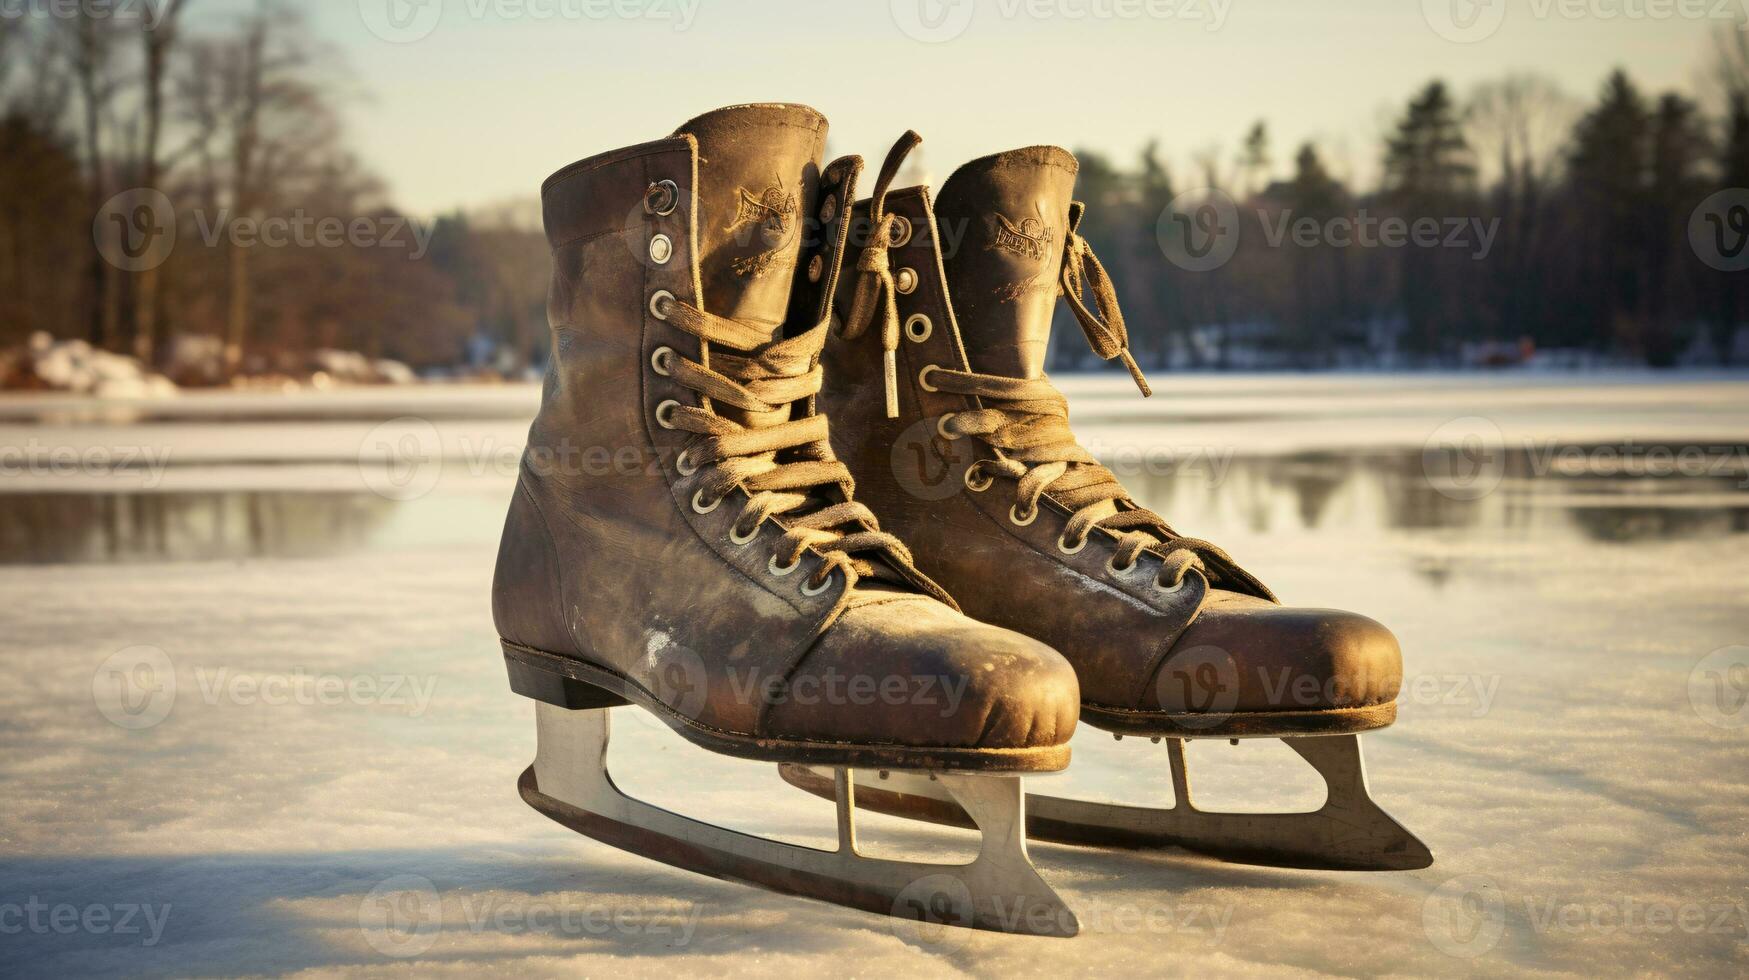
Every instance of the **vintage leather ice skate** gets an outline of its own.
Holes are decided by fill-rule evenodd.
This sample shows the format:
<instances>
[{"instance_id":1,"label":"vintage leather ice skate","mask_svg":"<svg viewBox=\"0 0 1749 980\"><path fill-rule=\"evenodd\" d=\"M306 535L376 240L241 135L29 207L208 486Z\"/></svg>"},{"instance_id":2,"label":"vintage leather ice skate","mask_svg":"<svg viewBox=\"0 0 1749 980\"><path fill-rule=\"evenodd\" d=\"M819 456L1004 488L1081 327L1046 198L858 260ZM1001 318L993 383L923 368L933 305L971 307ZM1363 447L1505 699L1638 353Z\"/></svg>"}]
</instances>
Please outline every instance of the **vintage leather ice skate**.
<instances>
[{"instance_id":1,"label":"vintage leather ice skate","mask_svg":"<svg viewBox=\"0 0 1749 980\"><path fill-rule=\"evenodd\" d=\"M973 617L1022 631L1054 646L1074 664L1080 678L1083 720L1114 733L1164 738L1177 800L1172 810L1109 806L1034 796L1029 803L1030 833L1053 840L1138 846L1172 844L1249 862L1341 868L1416 868L1431 863L1430 851L1369 799L1356 733L1392 723L1402 664L1395 637L1371 619L1345 612L1284 606L1255 578L1213 544L1183 536L1131 498L1115 475L1078 444L1068 425L1067 403L1042 372L1056 299L1062 294L1097 354L1124 362L1145 394L1148 386L1128 352L1126 330L1105 271L1076 230L1083 206L1071 200L1077 165L1071 154L1054 146L1025 148L972 161L948 178L933 204L926 188L887 190L899 161L918 139L908 133L886 161L870 202L859 203L850 258L859 275L841 285L842 325L827 344L822 405L833 420L832 442L857 479L859 494L913 550L919 567L949 590ZM1190 802L1182 739L1280 737L1325 777L1329 798L1320 811L1303 814L1227 814L1197 810ZM862 797L869 806L951 822L964 818L933 786L896 775ZM820 792L822 774L787 765L789 781Z\"/></svg>"},{"instance_id":2,"label":"vintage leather ice skate","mask_svg":"<svg viewBox=\"0 0 1749 980\"><path fill-rule=\"evenodd\" d=\"M551 363L505 528L494 584L494 613L513 690L537 701L539 754L519 783L524 798L544 814L586 835L684 868L878 912L991 928L1072 935L1076 920L1032 868L1025 852L1018 773L1062 769L1080 701L1072 667L1041 642L966 618L852 494L852 482L827 441L827 420L813 405L859 159L847 158L820 170L826 120L805 106L745 105L704 114L666 138L588 158L556 173L543 187L545 227L553 252ZM840 848L829 852L738 834L622 796L604 770L609 707L630 703L649 710L694 744L739 757L836 766ZM852 766L911 771L958 802L986 834L976 862L954 867L865 858L855 853ZM953 879L945 911L938 897L906 893L929 875ZM860 677L880 686L876 696L832 697ZM956 711L918 691L961 691Z\"/></svg>"}]
</instances>

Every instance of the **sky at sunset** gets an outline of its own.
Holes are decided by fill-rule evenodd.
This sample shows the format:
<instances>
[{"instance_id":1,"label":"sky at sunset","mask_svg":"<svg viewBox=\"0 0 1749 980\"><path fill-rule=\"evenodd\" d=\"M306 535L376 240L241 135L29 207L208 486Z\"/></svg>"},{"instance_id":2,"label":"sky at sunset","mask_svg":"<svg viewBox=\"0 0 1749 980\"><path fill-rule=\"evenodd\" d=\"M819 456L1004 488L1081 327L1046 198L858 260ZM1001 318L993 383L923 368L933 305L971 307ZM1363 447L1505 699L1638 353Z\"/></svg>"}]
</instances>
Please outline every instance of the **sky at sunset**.
<instances>
[{"instance_id":1,"label":"sky at sunset","mask_svg":"<svg viewBox=\"0 0 1749 980\"><path fill-rule=\"evenodd\" d=\"M423 0L329 0L312 6L315 28L349 72L347 109L353 143L404 207L421 214L532 196L547 173L584 155L661 136L697 112L742 101L800 101L825 111L832 123L830 151L876 158L907 127L924 134L923 163L938 181L962 160L1013 146L1047 142L1100 150L1126 161L1155 137L1181 185L1192 183L1193 156L1217 144L1228 158L1254 119L1269 122L1276 170L1285 171L1299 142L1316 139L1336 171L1366 182L1376 174L1379 134L1416 88L1438 76L1462 93L1479 81L1523 69L1546 74L1575 96L1590 99L1611 67L1623 66L1649 91L1677 88L1701 96L1715 32L1742 20L1744 0L1424 0L864 0ZM225 0L208 0L205 17L223 17Z\"/></svg>"}]
</instances>

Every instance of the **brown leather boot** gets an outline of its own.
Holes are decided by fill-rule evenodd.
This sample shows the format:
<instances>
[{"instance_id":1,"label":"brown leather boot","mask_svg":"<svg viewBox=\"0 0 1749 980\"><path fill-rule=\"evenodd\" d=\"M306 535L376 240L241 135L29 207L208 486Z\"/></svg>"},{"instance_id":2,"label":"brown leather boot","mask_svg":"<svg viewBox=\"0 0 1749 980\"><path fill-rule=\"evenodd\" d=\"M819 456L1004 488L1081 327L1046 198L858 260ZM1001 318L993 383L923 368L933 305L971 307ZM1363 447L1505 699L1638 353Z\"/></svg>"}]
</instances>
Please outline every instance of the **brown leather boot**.
<instances>
[{"instance_id":1,"label":"brown leather boot","mask_svg":"<svg viewBox=\"0 0 1749 980\"><path fill-rule=\"evenodd\" d=\"M1235 856L1340 867L1419 867L1432 860L1425 848L1367 799L1355 733L1388 725L1395 717L1402 662L1394 636L1370 618L1342 611L1286 607L1220 548L1182 535L1132 499L1115 475L1079 445L1068 424L1068 404L1043 373L1055 303L1061 294L1099 356L1124 362L1145 394L1148 386L1128 352L1125 327L1105 270L1076 230L1084 207L1071 199L1078 163L1060 147L1028 147L972 161L950 176L934 202L922 187L887 192L890 178L917 138L909 133L889 155L870 201L859 204L852 236L857 277L841 286L840 308L850 310L825 351L822 405L834 421L833 444L857 480L860 496L912 548L919 564L977 617L1051 643L1075 665L1081 684L1083 720L1114 733L1166 737L1180 792L1178 811L1089 812L1033 801L1033 832L1064 840L1180 843ZM1327 777L1331 798L1318 820L1212 825L1190 806L1183 776L1182 737L1286 737L1350 735L1289 742ZM785 774L818 787L818 779L793 766Z\"/></svg>"},{"instance_id":2,"label":"brown leather boot","mask_svg":"<svg viewBox=\"0 0 1749 980\"><path fill-rule=\"evenodd\" d=\"M1042 642L965 617L853 495L851 478L830 447L826 417L815 409L825 339L860 160L848 157L820 170L827 122L801 105L744 105L701 115L667 138L589 158L558 171L542 188L546 231L553 250L551 363L512 501L496 570L492 605L514 691L538 700L538 760L522 778L522 793L537 809L586 834L683 867L897 915L918 915L902 893L920 876L955 869L858 858L850 825L851 766L930 772L998 838L1019 823L1019 780L951 774L1050 771L1066 766L1079 700L1073 668ZM737 835L623 797L604 774L607 706L640 704L698 746L741 757L836 766L842 849L825 853ZM1032 872L1018 834L961 874L966 924L1001 928L1000 905L1023 899L1044 909L1045 932L1073 932L1073 917Z\"/></svg>"}]
</instances>

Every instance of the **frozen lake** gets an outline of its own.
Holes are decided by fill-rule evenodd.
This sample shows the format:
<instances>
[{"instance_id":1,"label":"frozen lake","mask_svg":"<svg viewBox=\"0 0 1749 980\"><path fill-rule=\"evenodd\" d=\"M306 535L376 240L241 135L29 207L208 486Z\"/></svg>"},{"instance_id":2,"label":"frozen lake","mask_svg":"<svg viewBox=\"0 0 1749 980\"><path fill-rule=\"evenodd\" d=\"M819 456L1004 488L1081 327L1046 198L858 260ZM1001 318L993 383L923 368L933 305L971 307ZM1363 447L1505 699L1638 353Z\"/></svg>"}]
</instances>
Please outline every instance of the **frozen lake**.
<instances>
[{"instance_id":1,"label":"frozen lake","mask_svg":"<svg viewBox=\"0 0 1749 980\"><path fill-rule=\"evenodd\" d=\"M1508 375L1160 378L1146 403L1122 377L1064 378L1083 439L1180 530L1221 543L1289 602L1359 608L1397 630L1409 670L1398 725L1364 739L1374 797L1433 848L1436 864L1416 873L1335 873L1247 867L1174 852L1137 853L1034 844L1034 860L1082 919L1075 940L915 930L878 917L689 875L572 835L521 803L513 781L533 755L532 705L508 693L488 607L492 561L534 388L379 390L294 396L206 394L120 407L46 396L0 398L0 645L14 682L0 689L0 972L7 975L320 973L426 975L1122 974L1745 974L1749 961L1749 379L1728 376L1630 375L1576 378ZM704 754L634 709L621 709L611 760L630 792L728 826L818 844L834 837L832 806L786 787L771 767ZM1316 806L1321 790L1279 742L1191 744L1192 775L1202 806L1250 809ZM1141 803L1171 800L1163 748L1082 728L1070 772L1033 781L1035 790ZM935 858L967 851L970 834L869 815L862 824L875 851Z\"/></svg>"}]
</instances>

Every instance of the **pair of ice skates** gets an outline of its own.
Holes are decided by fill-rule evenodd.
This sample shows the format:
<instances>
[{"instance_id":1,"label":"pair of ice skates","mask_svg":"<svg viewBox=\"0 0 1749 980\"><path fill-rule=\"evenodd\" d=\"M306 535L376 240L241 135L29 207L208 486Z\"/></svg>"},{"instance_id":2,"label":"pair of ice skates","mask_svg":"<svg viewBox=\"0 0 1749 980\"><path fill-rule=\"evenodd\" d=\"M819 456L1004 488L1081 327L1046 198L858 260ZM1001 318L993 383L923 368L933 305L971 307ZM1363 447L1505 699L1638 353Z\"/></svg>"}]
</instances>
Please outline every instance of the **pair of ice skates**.
<instances>
[{"instance_id":1,"label":"pair of ice skates","mask_svg":"<svg viewBox=\"0 0 1749 980\"><path fill-rule=\"evenodd\" d=\"M588 158L558 172L543 187L544 224L553 250L552 359L498 556L493 608L514 691L537 700L539 750L519 789L533 807L585 835L686 869L886 914L1009 931L1073 935L1077 920L1030 864L1025 838L1128 847L1175 846L1235 860L1316 868L1407 869L1429 865L1429 850L1369 799L1356 733L1391 724L1402 670L1395 638L1371 619L1337 611L1288 608L1213 544L1182 536L1129 497L1115 476L1074 440L1065 402L1041 370L1059 295L1100 357L1123 360L1145 393L1109 279L1078 230L1072 155L1039 146L973 160L939 190L890 186L917 137L906 133L883 164L868 201L855 198L860 158L822 163L826 121L805 106L747 104L704 114L665 139ZM710 751L779 763L788 782L837 801L839 844L834 852L770 841L692 820L621 794L605 771L610 707L637 704ZM1313 813L1229 814L1195 809L1185 773L1184 739L1280 737L1325 778L1328 799ZM1163 739L1176 802L1168 810L1023 795L1020 774L1064 769L1077 718L1113 733ZM853 823L856 806L982 830L981 852L969 865L925 864L860 856Z\"/></svg>"}]
</instances>

